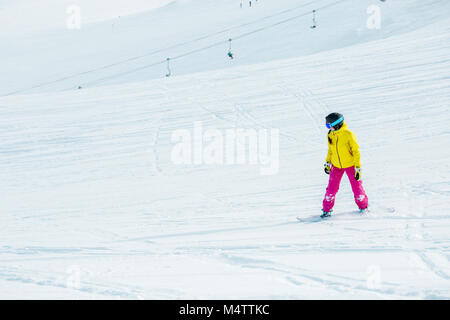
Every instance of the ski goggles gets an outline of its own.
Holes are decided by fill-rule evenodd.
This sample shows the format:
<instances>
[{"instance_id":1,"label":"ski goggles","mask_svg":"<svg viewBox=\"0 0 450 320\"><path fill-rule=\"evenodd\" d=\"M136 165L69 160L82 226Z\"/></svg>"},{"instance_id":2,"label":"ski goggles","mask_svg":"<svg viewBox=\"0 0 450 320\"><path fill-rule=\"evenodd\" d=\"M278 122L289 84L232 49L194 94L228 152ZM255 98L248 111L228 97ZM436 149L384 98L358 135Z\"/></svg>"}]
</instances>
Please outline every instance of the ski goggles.
<instances>
[{"instance_id":1,"label":"ski goggles","mask_svg":"<svg viewBox=\"0 0 450 320\"><path fill-rule=\"evenodd\" d=\"M329 129L330 129L344 120L343 117L340 117L339 119L330 124L331 123L326 123L326 127Z\"/></svg>"}]
</instances>

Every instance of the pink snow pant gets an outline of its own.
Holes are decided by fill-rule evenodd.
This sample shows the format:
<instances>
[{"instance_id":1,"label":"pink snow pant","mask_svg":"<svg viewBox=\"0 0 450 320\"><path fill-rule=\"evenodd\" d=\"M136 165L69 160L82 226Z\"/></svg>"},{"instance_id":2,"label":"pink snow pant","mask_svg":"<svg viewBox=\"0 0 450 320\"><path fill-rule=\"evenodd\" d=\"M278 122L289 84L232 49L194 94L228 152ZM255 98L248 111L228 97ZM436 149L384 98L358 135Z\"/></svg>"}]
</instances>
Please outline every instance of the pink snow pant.
<instances>
[{"instance_id":1,"label":"pink snow pant","mask_svg":"<svg viewBox=\"0 0 450 320\"><path fill-rule=\"evenodd\" d=\"M350 182L354 196L355 201L357 205L360 209L365 209L368 205L368 199L362 185L362 180L358 181L355 178L355 169L353 166L348 168L344 168L342 169L332 166L330 174L329 181L326 192L323 202L323 211L330 212L334 205L336 195L339 189L340 181L345 171Z\"/></svg>"}]
</instances>

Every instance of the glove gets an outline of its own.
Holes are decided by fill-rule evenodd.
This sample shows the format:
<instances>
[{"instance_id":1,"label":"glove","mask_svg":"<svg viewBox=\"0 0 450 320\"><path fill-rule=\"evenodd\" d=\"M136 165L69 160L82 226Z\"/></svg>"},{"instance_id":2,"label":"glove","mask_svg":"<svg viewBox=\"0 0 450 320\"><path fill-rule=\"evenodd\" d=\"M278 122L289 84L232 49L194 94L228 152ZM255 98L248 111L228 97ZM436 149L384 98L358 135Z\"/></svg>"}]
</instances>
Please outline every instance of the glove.
<instances>
[{"instance_id":1,"label":"glove","mask_svg":"<svg viewBox=\"0 0 450 320\"><path fill-rule=\"evenodd\" d=\"M361 168L359 167L355 167L355 178L358 182L361 178Z\"/></svg>"},{"instance_id":2,"label":"glove","mask_svg":"<svg viewBox=\"0 0 450 320\"><path fill-rule=\"evenodd\" d=\"M331 167L331 163L330 162L326 162L324 165L324 170L326 174L330 174Z\"/></svg>"}]
</instances>

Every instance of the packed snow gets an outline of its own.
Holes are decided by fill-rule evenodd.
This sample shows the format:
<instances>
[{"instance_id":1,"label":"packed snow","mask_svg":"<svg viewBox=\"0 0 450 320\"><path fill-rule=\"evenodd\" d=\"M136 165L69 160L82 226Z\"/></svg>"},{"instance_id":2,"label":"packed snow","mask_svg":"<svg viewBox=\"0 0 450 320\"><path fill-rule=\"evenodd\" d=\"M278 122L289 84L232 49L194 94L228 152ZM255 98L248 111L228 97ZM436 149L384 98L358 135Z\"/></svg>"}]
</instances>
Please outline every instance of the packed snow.
<instances>
[{"instance_id":1,"label":"packed snow","mask_svg":"<svg viewBox=\"0 0 450 320\"><path fill-rule=\"evenodd\" d=\"M259 0L250 8L238 0L114 1L80 1L81 11L91 14L79 30L66 28L66 7L61 9L62 19L45 8L53 1L2 1L0 19L8 15L10 32L0 32L0 198L0 299L450 299L449 229L450 225L450 148L450 2L429 0L396 1L356 0L339 1ZM371 212L359 215L347 178L343 177L332 219L317 221L328 178L322 170L327 150L325 116L334 110L344 114L346 122L358 139L362 157L362 174ZM266 157L228 163L227 152L213 164L206 163L207 132L227 134L231 129L276 135ZM179 164L174 157L175 135L190 132L192 163ZM24 26L12 18L22 13L21 5L43 14L45 22L32 15ZM380 28L369 28L367 22L375 6L380 9ZM141 67L198 50L171 63L169 78L166 62L145 69ZM316 28L312 28L312 10L318 7ZM229 37L232 41L233 60L227 57ZM199 152L199 132L205 140ZM223 40L223 45L207 46Z\"/></svg>"}]
</instances>

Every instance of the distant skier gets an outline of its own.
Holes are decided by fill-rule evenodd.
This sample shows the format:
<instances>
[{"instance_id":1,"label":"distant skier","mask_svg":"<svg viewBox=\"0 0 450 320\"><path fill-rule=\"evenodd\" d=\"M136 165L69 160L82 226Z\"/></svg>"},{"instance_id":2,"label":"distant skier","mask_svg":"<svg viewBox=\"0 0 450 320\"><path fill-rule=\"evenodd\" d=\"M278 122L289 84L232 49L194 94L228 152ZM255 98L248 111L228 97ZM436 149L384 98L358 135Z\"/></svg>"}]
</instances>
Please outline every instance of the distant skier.
<instances>
[{"instance_id":1,"label":"distant skier","mask_svg":"<svg viewBox=\"0 0 450 320\"><path fill-rule=\"evenodd\" d=\"M339 189L340 182L344 172L347 174L354 194L355 201L362 213L367 211L368 203L368 199L362 185L361 175L360 150L355 135L348 128L344 121L344 115L337 113L331 113L326 118L326 125L329 130L327 135L328 141L328 152L324 169L325 173L330 175L328 184L323 202L322 218L331 216L333 206L334 206L336 195Z\"/></svg>"}]
</instances>

